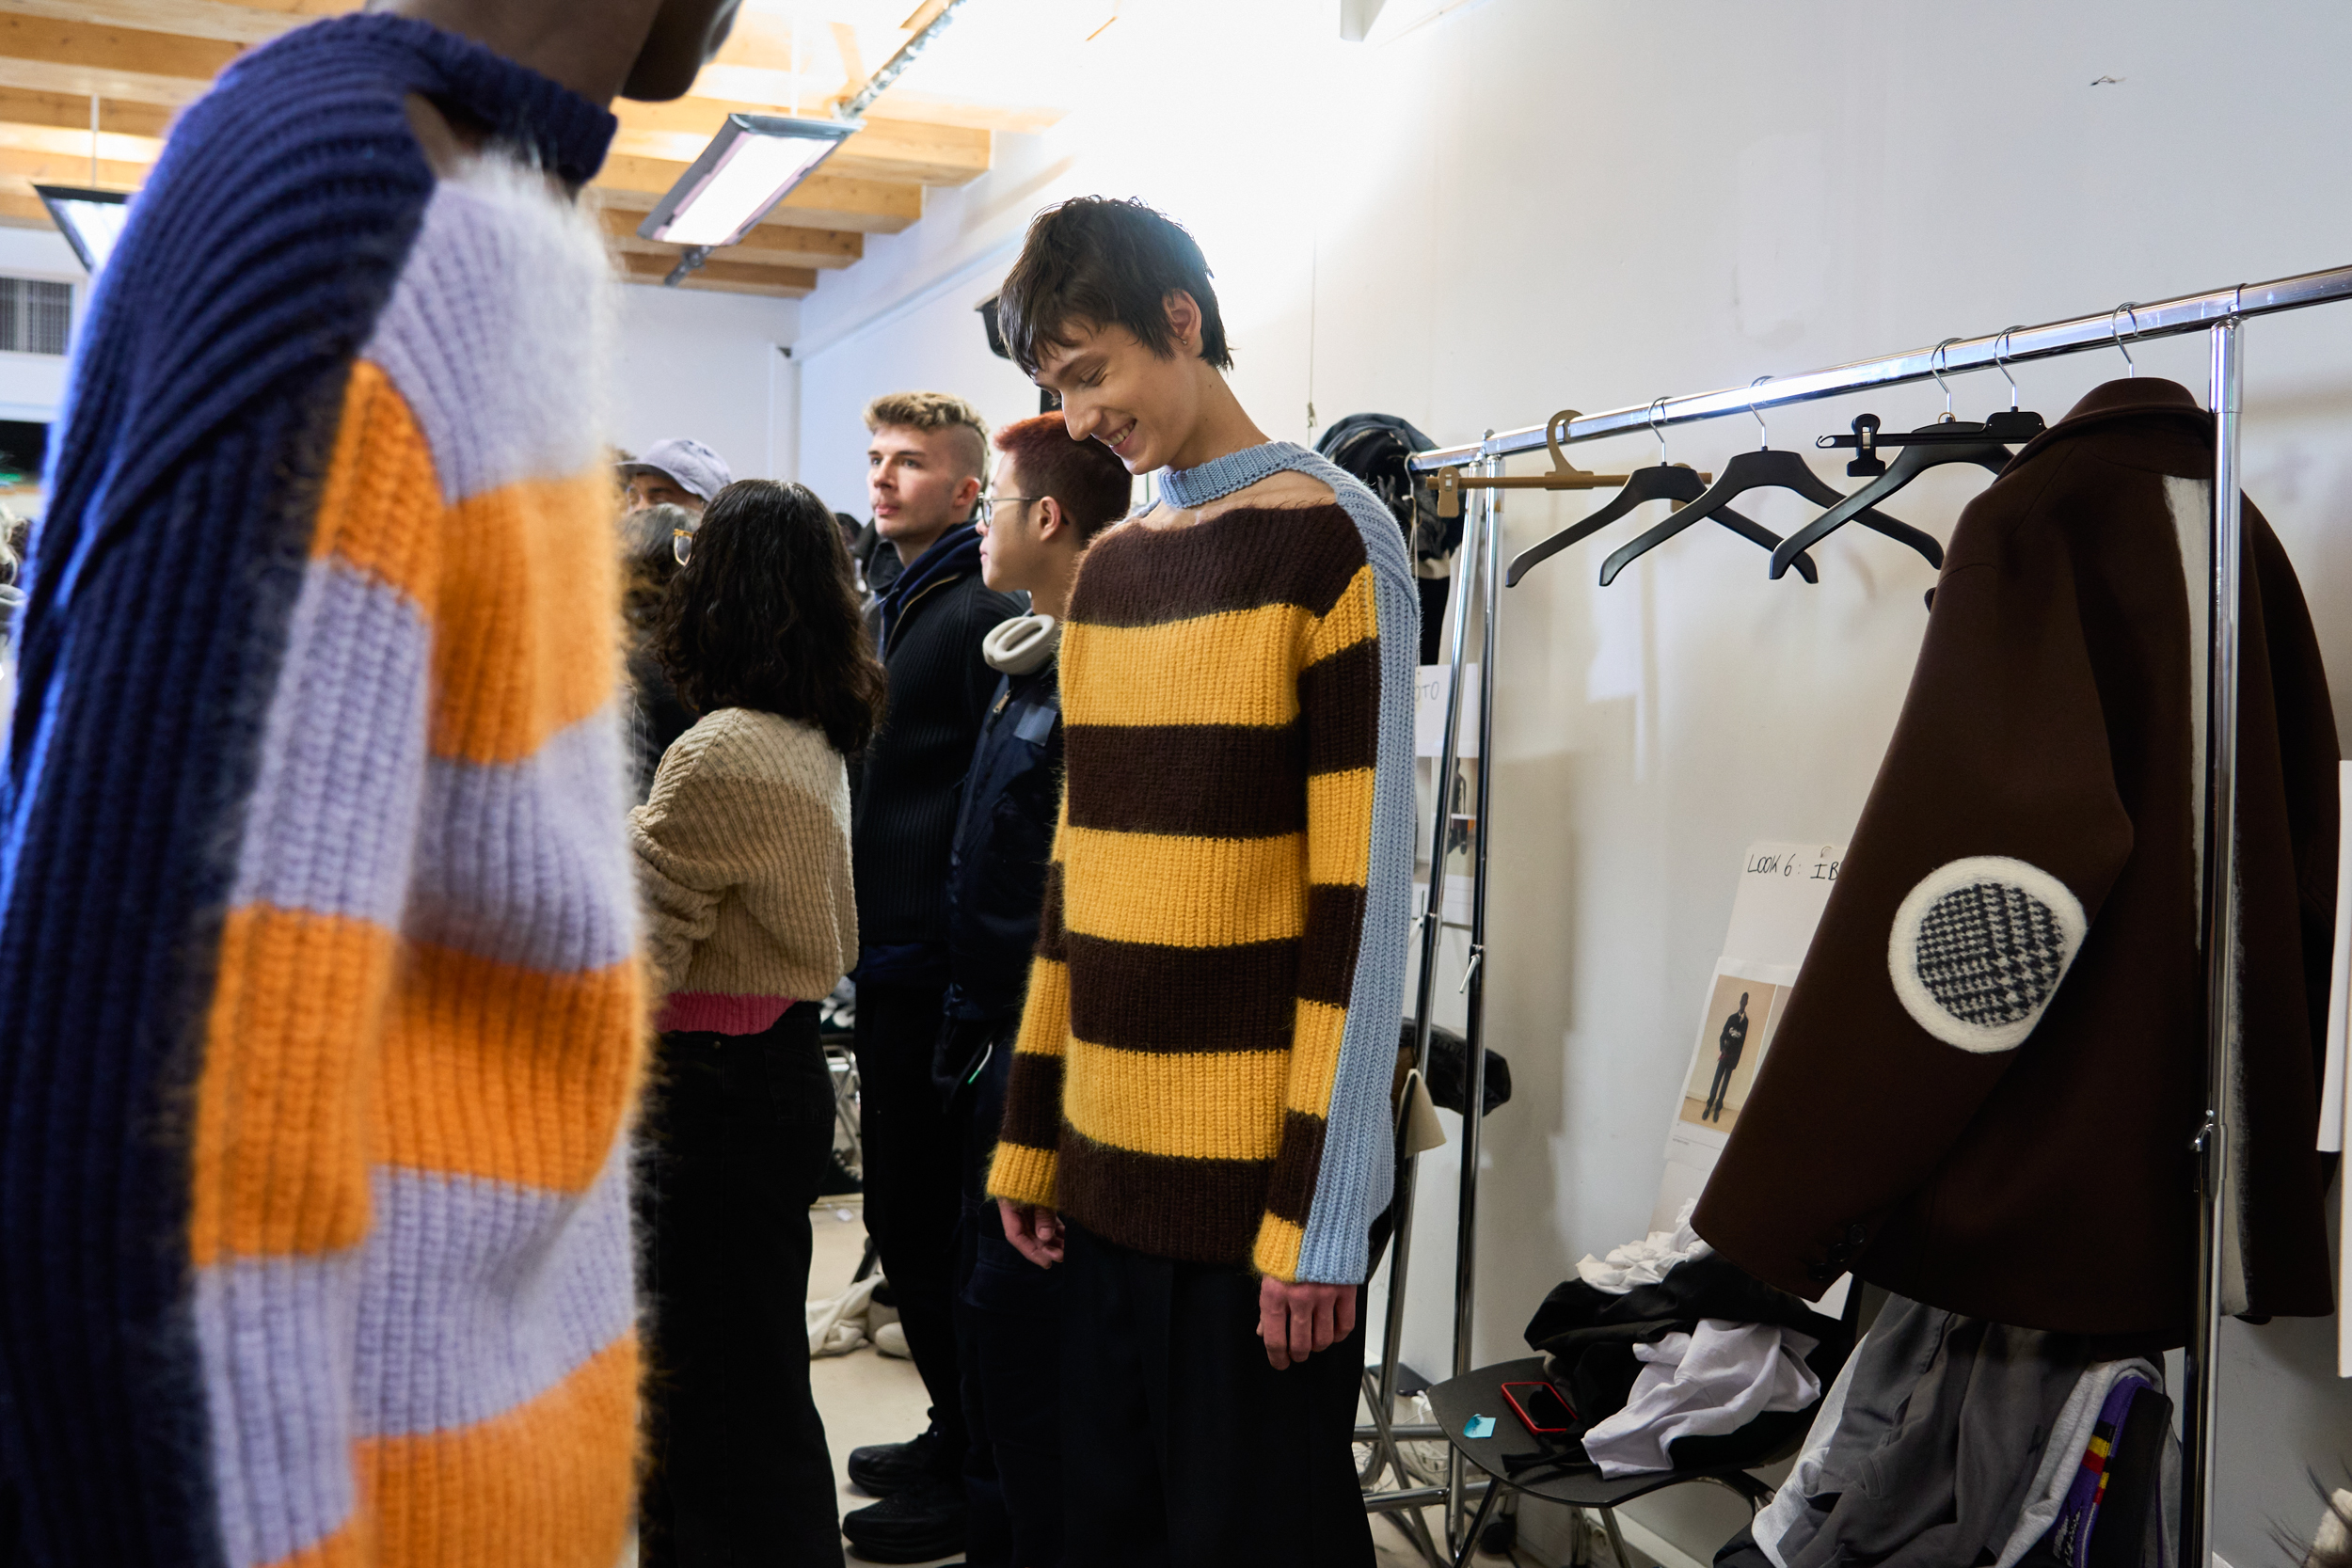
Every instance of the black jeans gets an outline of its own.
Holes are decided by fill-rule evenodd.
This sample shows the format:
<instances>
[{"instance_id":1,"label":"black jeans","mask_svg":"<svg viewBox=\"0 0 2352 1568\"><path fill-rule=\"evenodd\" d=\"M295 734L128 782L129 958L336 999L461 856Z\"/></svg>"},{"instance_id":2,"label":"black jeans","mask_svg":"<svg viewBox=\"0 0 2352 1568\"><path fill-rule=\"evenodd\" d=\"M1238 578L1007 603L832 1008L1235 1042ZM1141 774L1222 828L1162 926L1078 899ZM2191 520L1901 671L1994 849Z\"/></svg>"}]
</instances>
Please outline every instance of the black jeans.
<instances>
[{"instance_id":1,"label":"black jeans","mask_svg":"<svg viewBox=\"0 0 2352 1568\"><path fill-rule=\"evenodd\" d=\"M647 1334L647 1476L640 1507L641 1560L649 1568L749 1568L843 1562L834 1480L822 1423L811 1395L804 1311L813 1243L807 1210L817 1199L832 1147L833 1100L813 1003L801 1003L758 1037L676 1032L662 1036L648 1093L641 1149L639 1194Z\"/></svg>"},{"instance_id":2,"label":"black jeans","mask_svg":"<svg viewBox=\"0 0 2352 1568\"><path fill-rule=\"evenodd\" d=\"M1259 1281L1246 1269L1179 1262L1121 1248L1073 1225L1068 1227L1063 1308L1062 1440L1067 1514L1063 1563L1070 1568L1217 1564L1221 1568L1370 1568L1375 1552L1351 1451L1365 1353L1363 1323L1344 1340L1282 1371L1274 1370L1257 1336Z\"/></svg>"},{"instance_id":3,"label":"black jeans","mask_svg":"<svg viewBox=\"0 0 2352 1568\"><path fill-rule=\"evenodd\" d=\"M854 1044L860 1074L865 1217L897 1305L910 1351L930 1402L930 1417L942 1437L943 1480L960 1474L967 1445L953 1315L964 1139L963 1117L950 1114L932 1078L932 1061L943 1020L944 989L867 982L858 986Z\"/></svg>"},{"instance_id":4,"label":"black jeans","mask_svg":"<svg viewBox=\"0 0 2352 1568\"><path fill-rule=\"evenodd\" d=\"M1056 1568L1062 1560L1063 1516L1059 1397L1063 1269L1044 1270L1024 1259L1005 1237L997 1205L985 1195L987 1170L1001 1123L1005 1090L1018 1020L997 1028L986 1065L961 1091L970 1102L955 1310L969 1444L963 1470L968 1511L966 1556L970 1568Z\"/></svg>"}]
</instances>

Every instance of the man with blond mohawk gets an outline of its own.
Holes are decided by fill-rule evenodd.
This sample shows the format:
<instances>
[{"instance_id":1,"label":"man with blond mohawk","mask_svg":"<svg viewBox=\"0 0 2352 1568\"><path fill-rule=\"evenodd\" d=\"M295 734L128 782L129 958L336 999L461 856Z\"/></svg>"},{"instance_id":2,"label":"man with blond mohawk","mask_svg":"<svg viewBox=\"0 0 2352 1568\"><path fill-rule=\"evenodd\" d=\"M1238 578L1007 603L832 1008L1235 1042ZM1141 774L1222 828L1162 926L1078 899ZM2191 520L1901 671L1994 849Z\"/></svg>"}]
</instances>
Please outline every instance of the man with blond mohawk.
<instances>
[{"instance_id":1,"label":"man with blond mohawk","mask_svg":"<svg viewBox=\"0 0 2352 1568\"><path fill-rule=\"evenodd\" d=\"M966 401L920 390L880 397L867 407L869 499L877 529L904 566L874 609L878 647L889 673L887 710L863 761L854 797L853 860L861 942L855 1042L861 1078L866 1217L930 1402L930 1427L912 1441L856 1449L846 1465L851 1481L884 1500L845 1516L844 1531L866 1558L916 1562L961 1548L965 1511L961 1477L966 1441L951 1301L962 1141L930 1076L949 977L946 885L961 786L998 678L981 651L985 634L1023 610L1019 600L985 588L974 513L985 475L988 426Z\"/></svg>"}]
</instances>

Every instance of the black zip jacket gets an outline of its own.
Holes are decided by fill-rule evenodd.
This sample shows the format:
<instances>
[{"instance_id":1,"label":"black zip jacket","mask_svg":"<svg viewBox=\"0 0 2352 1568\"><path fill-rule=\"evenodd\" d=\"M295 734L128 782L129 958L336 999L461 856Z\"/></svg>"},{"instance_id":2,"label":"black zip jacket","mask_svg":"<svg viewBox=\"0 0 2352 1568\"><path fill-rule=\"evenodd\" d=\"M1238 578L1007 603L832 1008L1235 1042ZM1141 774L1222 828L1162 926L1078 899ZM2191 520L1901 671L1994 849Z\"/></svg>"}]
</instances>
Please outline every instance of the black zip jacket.
<instances>
[{"instance_id":1,"label":"black zip jacket","mask_svg":"<svg viewBox=\"0 0 2352 1568\"><path fill-rule=\"evenodd\" d=\"M987 591L980 576L976 530L961 524L911 564L886 603L887 638L882 644L889 689L883 721L862 756L855 789L851 840L861 946L858 980L943 987L947 978L947 881L951 843L962 784L999 675L982 657L981 640L996 624L1024 612L1021 600Z\"/></svg>"}]
</instances>

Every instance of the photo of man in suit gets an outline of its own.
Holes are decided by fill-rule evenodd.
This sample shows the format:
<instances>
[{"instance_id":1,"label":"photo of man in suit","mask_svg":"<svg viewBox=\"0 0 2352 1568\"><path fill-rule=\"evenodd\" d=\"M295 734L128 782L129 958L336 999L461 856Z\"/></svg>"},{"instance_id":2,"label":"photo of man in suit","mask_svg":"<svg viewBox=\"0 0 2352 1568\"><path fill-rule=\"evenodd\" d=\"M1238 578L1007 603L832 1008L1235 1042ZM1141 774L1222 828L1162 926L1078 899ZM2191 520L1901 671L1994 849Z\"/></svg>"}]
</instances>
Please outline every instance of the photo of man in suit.
<instances>
[{"instance_id":1,"label":"photo of man in suit","mask_svg":"<svg viewBox=\"0 0 2352 1568\"><path fill-rule=\"evenodd\" d=\"M1717 1066L1701 1118L1720 1122L1731 1079L1740 1063L1749 1026L1747 1012L1750 993L1742 991L1738 1007L1726 1018L1719 1037Z\"/></svg>"}]
</instances>

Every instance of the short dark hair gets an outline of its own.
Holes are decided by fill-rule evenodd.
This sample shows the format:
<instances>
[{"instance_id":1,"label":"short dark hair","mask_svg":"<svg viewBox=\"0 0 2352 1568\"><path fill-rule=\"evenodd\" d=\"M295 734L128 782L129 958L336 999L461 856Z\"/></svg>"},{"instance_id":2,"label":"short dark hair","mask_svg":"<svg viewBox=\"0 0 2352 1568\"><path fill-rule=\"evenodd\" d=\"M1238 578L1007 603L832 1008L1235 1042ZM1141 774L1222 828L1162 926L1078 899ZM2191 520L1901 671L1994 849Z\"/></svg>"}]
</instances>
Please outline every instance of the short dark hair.
<instances>
[{"instance_id":1,"label":"short dark hair","mask_svg":"<svg viewBox=\"0 0 2352 1568\"><path fill-rule=\"evenodd\" d=\"M1166 316L1166 298L1177 290L1189 293L1201 313L1200 357L1216 369L1229 370L1232 362L1208 266L1199 245L1180 225L1138 200L1083 196L1046 209L1032 221L1020 254L999 293L998 309L1000 331L1014 361L1032 378L1039 372L1041 344L1067 346L1071 325L1121 326L1164 359L1176 352Z\"/></svg>"},{"instance_id":2,"label":"short dark hair","mask_svg":"<svg viewBox=\"0 0 2352 1568\"><path fill-rule=\"evenodd\" d=\"M1061 415L1045 413L1001 427L993 437L994 444L1026 486L1040 496L1053 498L1073 520L1082 540L1089 540L1126 515L1132 499L1132 476L1109 449L1093 440L1073 440Z\"/></svg>"},{"instance_id":3,"label":"short dark hair","mask_svg":"<svg viewBox=\"0 0 2352 1568\"><path fill-rule=\"evenodd\" d=\"M727 485L710 501L692 538L691 553L669 587L655 633L655 652L682 701L699 715L730 705L759 710L813 724L844 755L860 751L870 737L882 710L885 683L852 581L847 551L832 512L807 489L796 483L749 479Z\"/></svg>"}]
</instances>

